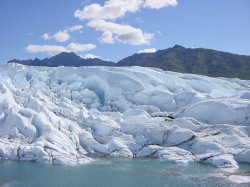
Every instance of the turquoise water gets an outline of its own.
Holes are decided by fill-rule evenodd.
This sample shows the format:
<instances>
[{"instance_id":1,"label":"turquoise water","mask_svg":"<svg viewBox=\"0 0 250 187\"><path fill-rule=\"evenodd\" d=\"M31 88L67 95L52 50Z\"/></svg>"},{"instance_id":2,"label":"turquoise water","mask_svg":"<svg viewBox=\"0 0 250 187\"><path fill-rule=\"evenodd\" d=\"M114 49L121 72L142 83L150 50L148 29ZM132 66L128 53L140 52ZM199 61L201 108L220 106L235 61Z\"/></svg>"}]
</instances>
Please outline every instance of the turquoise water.
<instances>
[{"instance_id":1,"label":"turquoise water","mask_svg":"<svg viewBox=\"0 0 250 187\"><path fill-rule=\"evenodd\" d=\"M99 187L106 187L117 186L122 187L129 186L144 187L151 186L155 187L160 186L168 187L181 186L179 187L188 186L239 186L239 185L231 183L220 178L212 177L211 175L219 171L217 169L209 165L203 164L192 164L185 166L162 162L154 159L130 159L98 158L92 163L87 165L73 166L54 165L48 164L42 164L29 162L7 161L0 161L0 186L17 187L42 187L46 186L61 187L77 187L83 186L92 187L90 186ZM241 165L240 170L242 171L250 171L250 165ZM240 186L250 186L250 184L245 184Z\"/></svg>"}]
</instances>

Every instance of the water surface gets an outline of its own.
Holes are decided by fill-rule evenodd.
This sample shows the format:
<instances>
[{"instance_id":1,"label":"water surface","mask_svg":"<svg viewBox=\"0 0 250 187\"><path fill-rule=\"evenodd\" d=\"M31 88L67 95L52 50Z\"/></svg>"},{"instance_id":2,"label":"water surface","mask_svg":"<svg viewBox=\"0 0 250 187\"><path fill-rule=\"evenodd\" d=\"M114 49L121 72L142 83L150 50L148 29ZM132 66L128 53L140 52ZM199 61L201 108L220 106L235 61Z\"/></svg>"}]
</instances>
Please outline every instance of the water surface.
<instances>
[{"instance_id":1,"label":"water surface","mask_svg":"<svg viewBox=\"0 0 250 187\"><path fill-rule=\"evenodd\" d=\"M116 186L123 187L128 186L145 187L149 186L158 187L167 187L200 186L250 186L250 184L242 184L240 185L218 177L220 174L217 169L209 165L196 163L185 166L162 162L154 159L129 159L99 158L95 158L95 162L87 165L69 166L34 163L30 162L6 161L0 161L0 186L17 187L42 187L46 186L61 187L79 187L84 186L107 187ZM245 174L250 171L250 165L241 165L239 171Z\"/></svg>"}]
</instances>

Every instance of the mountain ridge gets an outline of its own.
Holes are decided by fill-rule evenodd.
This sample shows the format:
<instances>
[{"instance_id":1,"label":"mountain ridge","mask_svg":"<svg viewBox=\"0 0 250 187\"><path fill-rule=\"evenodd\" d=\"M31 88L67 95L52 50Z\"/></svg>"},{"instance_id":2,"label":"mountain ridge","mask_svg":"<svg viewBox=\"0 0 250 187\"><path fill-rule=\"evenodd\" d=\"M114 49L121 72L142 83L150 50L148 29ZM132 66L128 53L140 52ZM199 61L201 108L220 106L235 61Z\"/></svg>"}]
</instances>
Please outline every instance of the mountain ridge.
<instances>
[{"instance_id":1,"label":"mountain ridge","mask_svg":"<svg viewBox=\"0 0 250 187\"><path fill-rule=\"evenodd\" d=\"M41 59L35 58L33 61L32 59L26 60L20 60L14 59L7 62L8 63L16 63L31 66L47 66L51 67L64 66L71 66L75 67L84 66L101 66L99 65L108 66L114 66L114 62L106 61L104 61L98 58L88 59L81 58L81 57L72 52L68 53L67 52L63 52L54 56L40 60Z\"/></svg>"},{"instance_id":2,"label":"mountain ridge","mask_svg":"<svg viewBox=\"0 0 250 187\"><path fill-rule=\"evenodd\" d=\"M92 59L84 59L78 56L74 53L69 53L63 52L50 58L46 58L42 60L38 59L30 60L16 60L16 59L6 62L9 63L17 63L25 65L34 66L48 66L52 67L61 66L72 66L76 67L83 66L132 66L153 67L162 69L166 71L171 71L183 73L187 73L205 75L215 77L224 77L233 78L250 79L250 56L246 55L240 55L227 52L219 51L211 49L201 48L186 48L180 45L176 45L173 47L157 51L153 53L136 53L121 60L116 63L108 61L104 61L100 59L96 58Z\"/></svg>"},{"instance_id":3,"label":"mountain ridge","mask_svg":"<svg viewBox=\"0 0 250 187\"><path fill-rule=\"evenodd\" d=\"M117 66L133 66L152 67L156 67L164 70L185 73L198 74L216 77L227 77L231 78L236 77L244 79L250 79L250 56L244 55L239 55L210 49L200 48L187 48L177 45L174 46L174 47L158 51L154 53L146 53L138 54L138 53L123 59L116 63Z\"/></svg>"}]
</instances>

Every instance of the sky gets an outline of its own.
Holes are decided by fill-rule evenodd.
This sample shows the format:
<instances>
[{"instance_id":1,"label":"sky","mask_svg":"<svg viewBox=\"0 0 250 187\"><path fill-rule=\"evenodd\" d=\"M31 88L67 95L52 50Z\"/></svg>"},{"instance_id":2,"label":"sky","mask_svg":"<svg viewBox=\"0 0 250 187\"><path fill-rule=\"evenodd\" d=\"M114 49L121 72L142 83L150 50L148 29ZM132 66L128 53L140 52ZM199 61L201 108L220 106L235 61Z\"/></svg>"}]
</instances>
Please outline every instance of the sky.
<instances>
[{"instance_id":1,"label":"sky","mask_svg":"<svg viewBox=\"0 0 250 187\"><path fill-rule=\"evenodd\" d=\"M23 59L44 58L52 56L62 52L75 52L83 58L91 58L98 57L104 60L116 61L136 53L149 53L161 49L165 49L173 46L177 44L190 48L196 48L200 47L235 53L245 55L250 55L250 0L105 0L44 0L40 1L36 0L1 0L0 3L0 63L6 62L12 59Z\"/></svg>"}]
</instances>

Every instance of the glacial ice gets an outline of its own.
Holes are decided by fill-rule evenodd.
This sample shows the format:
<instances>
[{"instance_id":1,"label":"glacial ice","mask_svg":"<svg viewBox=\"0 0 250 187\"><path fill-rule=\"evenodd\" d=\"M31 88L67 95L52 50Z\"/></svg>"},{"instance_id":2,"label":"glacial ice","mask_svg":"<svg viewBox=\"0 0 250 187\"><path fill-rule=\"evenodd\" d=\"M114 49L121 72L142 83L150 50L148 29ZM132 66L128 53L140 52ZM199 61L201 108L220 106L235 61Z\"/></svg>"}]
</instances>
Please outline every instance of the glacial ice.
<instances>
[{"instance_id":1,"label":"glacial ice","mask_svg":"<svg viewBox=\"0 0 250 187\"><path fill-rule=\"evenodd\" d=\"M115 157L154 157L164 161L174 162L180 164L186 164L196 162L204 162L212 164L220 168L238 169L238 162L250 162L250 81L237 79L213 78L203 76L168 72L153 68L131 67L54 67L30 67L14 64L0 65L0 159L20 160L64 164L83 164L91 162L91 154L97 154Z\"/></svg>"}]
</instances>

